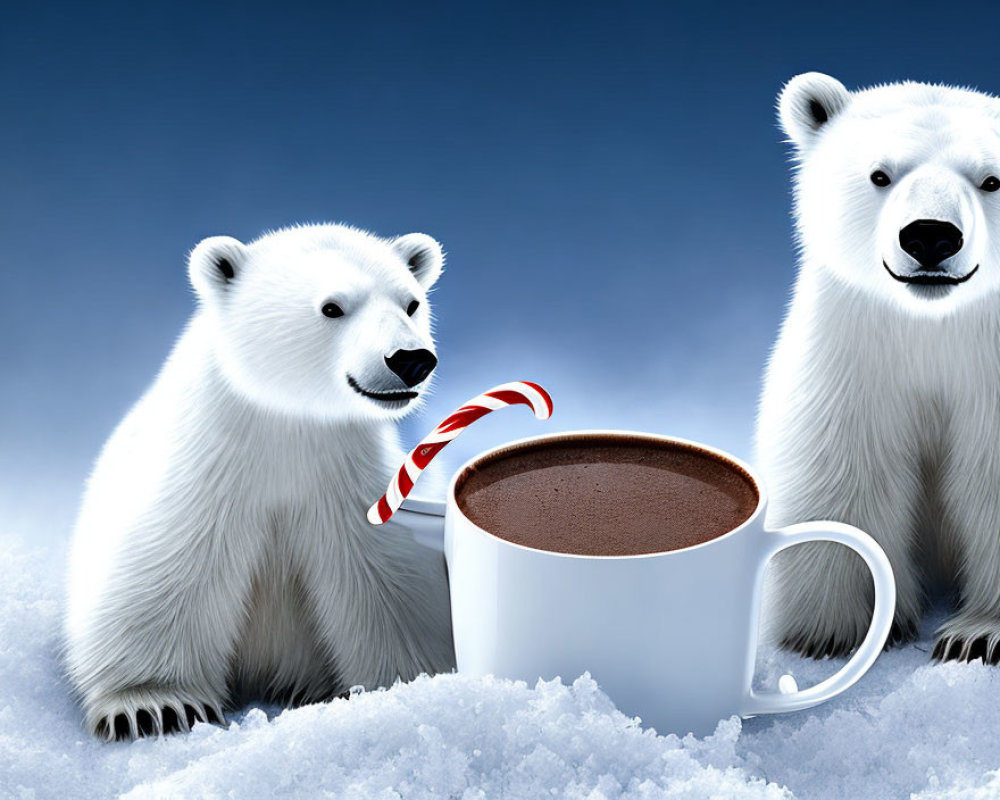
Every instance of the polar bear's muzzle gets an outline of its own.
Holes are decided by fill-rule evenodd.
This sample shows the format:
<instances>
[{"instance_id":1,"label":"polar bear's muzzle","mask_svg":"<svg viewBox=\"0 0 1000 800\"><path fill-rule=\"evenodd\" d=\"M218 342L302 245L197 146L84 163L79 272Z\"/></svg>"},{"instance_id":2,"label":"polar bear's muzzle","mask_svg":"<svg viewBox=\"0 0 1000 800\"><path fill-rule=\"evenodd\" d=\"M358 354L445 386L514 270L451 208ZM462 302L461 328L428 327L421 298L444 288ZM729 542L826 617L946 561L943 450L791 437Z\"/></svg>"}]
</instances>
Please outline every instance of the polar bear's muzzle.
<instances>
[{"instance_id":1,"label":"polar bear's muzzle","mask_svg":"<svg viewBox=\"0 0 1000 800\"><path fill-rule=\"evenodd\" d=\"M909 284L925 286L954 286L969 280L979 268L978 264L964 274L955 274L944 262L959 253L964 243L962 231L951 222L928 219L921 219L910 223L901 229L899 235L900 250L919 265L915 271L894 271L884 258L882 262L887 272L897 281Z\"/></svg>"},{"instance_id":2,"label":"polar bear's muzzle","mask_svg":"<svg viewBox=\"0 0 1000 800\"><path fill-rule=\"evenodd\" d=\"M437 357L428 349L407 350L396 350L391 356L385 356L384 361L389 370L406 386L406 390L399 390L395 388L376 388L363 386L351 375L347 374L347 382L355 392L369 399L393 406L404 406L419 395L419 391L414 390L418 385L426 381L437 365Z\"/></svg>"}]
</instances>

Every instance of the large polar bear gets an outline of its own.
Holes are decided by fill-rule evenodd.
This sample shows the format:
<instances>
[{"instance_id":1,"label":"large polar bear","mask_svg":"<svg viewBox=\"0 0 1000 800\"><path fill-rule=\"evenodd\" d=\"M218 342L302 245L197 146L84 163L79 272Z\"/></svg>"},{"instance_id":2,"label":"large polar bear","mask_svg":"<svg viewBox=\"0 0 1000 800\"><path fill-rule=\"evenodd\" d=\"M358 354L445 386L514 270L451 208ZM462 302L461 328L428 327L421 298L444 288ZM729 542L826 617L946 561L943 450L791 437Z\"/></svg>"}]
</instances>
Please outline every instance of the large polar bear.
<instances>
[{"instance_id":1,"label":"large polar bear","mask_svg":"<svg viewBox=\"0 0 1000 800\"><path fill-rule=\"evenodd\" d=\"M795 213L801 261L793 298L766 372L756 436L757 459L771 494L768 522L776 526L807 519L839 519L868 531L885 549L897 577L898 605L890 644L914 637L927 587L944 579L957 590L958 611L939 628L934 655L943 658L1000 660L1000 192L1000 101L972 90L905 82L852 92L830 76L810 72L790 80L779 97L780 122L796 150ZM834 544L808 544L783 552L776 560L776 626L784 645L809 656L842 654L859 644L868 628L873 600L870 576L858 556Z\"/></svg>"},{"instance_id":2,"label":"large polar bear","mask_svg":"<svg viewBox=\"0 0 1000 800\"><path fill-rule=\"evenodd\" d=\"M278 230L246 245L228 236L205 239L190 254L189 271L200 305L154 383L105 444L89 482L71 548L66 635L68 673L83 702L87 729L106 738L125 738L187 728L197 719L212 721L239 698L264 697L293 704L336 696L354 685L377 686L454 666L444 559L391 524L373 529L364 515L402 459L394 423L416 404L435 366L427 293L442 271L443 255L437 241L420 233L387 240L341 225L317 225Z\"/></svg>"}]
</instances>

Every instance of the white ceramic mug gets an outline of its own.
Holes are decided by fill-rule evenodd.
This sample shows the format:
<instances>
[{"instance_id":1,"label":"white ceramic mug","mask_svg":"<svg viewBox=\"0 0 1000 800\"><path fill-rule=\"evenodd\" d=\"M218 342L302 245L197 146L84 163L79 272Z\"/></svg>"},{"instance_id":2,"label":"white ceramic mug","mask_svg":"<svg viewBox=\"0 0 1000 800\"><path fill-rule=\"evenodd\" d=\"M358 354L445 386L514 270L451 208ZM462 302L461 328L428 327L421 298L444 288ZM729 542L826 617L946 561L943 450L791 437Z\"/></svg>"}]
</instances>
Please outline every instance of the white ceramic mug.
<instances>
[{"instance_id":1,"label":"white ceramic mug","mask_svg":"<svg viewBox=\"0 0 1000 800\"><path fill-rule=\"evenodd\" d=\"M501 445L470 460L452 477L446 500L444 551L448 568L458 672L534 681L558 676L569 681L587 670L624 713L637 716L661 733L710 734L722 717L793 711L816 705L851 687L874 663L889 633L895 609L895 586L889 561L877 543L864 532L836 521L806 522L774 530L764 527L766 497L763 484L748 465L724 452L702 444L671 437L620 431L584 431L534 437ZM506 541L475 525L464 514L455 499L468 469L483 459L531 443L612 435L693 447L728 463L754 480L759 496L757 507L743 524L716 539L678 550L627 556L591 556L539 550ZM851 547L865 560L874 578L875 596L872 625L853 657L835 675L804 691L759 693L752 688L762 579L767 560L783 548L810 541L832 541Z\"/></svg>"}]
</instances>

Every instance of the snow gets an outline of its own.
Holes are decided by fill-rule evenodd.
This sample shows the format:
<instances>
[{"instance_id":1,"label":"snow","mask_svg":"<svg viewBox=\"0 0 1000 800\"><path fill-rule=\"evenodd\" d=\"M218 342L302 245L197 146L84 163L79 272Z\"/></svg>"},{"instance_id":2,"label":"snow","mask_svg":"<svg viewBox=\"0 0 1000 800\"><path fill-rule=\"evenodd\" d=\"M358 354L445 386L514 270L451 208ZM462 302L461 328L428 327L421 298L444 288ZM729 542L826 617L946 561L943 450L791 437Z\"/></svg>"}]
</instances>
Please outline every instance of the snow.
<instances>
[{"instance_id":1,"label":"snow","mask_svg":"<svg viewBox=\"0 0 1000 800\"><path fill-rule=\"evenodd\" d=\"M300 709L250 708L229 716L226 728L198 724L191 734L130 743L102 744L86 735L60 669L58 638L62 590L62 553L31 550L16 538L0 537L3 571L0 580L0 797L252 798L267 797L403 798L780 798L990 798L1000 796L1000 671L978 664L935 664L928 661L933 629L943 612L933 612L917 644L884 654L859 684L837 699L818 708L783 716L722 720L712 737L661 736L620 712L589 675L529 685L505 680L446 674ZM802 687L832 672L841 661L812 662L768 649L759 659L760 681L770 687L789 670Z\"/></svg>"}]
</instances>

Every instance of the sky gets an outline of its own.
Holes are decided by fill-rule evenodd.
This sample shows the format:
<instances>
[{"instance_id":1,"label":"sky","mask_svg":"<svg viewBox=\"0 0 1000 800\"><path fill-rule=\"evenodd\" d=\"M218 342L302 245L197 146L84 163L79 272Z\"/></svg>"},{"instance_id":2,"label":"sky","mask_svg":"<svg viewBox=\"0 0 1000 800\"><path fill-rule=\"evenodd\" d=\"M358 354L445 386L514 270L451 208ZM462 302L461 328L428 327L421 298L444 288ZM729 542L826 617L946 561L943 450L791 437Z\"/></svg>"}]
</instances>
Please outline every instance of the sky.
<instances>
[{"instance_id":1,"label":"sky","mask_svg":"<svg viewBox=\"0 0 1000 800\"><path fill-rule=\"evenodd\" d=\"M4 8L0 49L0 521L33 539L52 543L68 538L86 476L106 437L152 380L195 306L186 275L186 255L202 237L223 234L246 240L295 222L345 221L385 236L423 230L447 250L447 270L433 296L440 362L433 397L403 428L411 444L455 406L495 383L524 378L544 384L555 400L556 414L544 424L520 408L486 418L445 451L451 465L512 437L581 427L643 430L698 439L749 459L762 369L783 315L794 276L788 150L775 123L774 100L784 81L805 70L827 71L851 88L906 78L1000 90L994 34L1000 11L986 3L695 3L233 3L16 4Z\"/></svg>"}]
</instances>

